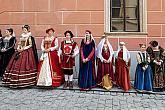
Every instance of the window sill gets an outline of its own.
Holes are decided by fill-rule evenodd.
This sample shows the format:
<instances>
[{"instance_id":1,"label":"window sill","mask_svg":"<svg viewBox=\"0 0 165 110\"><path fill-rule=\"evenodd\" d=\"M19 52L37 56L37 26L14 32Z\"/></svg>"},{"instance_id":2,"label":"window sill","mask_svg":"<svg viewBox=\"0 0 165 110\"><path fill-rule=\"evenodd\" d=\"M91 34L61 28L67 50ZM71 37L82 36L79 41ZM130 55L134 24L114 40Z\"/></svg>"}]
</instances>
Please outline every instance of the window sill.
<instances>
[{"instance_id":1,"label":"window sill","mask_svg":"<svg viewBox=\"0 0 165 110\"><path fill-rule=\"evenodd\" d=\"M146 32L112 32L106 33L105 31L105 35L109 36L113 36L116 37L114 36L119 37L145 37L149 34Z\"/></svg>"}]
</instances>

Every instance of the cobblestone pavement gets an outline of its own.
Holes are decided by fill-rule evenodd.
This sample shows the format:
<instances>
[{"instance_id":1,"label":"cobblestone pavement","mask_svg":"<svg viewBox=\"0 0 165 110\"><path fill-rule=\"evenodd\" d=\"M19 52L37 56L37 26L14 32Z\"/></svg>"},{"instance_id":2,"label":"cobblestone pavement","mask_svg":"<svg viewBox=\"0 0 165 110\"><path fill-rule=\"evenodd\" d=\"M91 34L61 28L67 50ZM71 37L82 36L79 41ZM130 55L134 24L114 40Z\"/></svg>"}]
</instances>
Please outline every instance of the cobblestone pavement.
<instances>
[{"instance_id":1,"label":"cobblestone pavement","mask_svg":"<svg viewBox=\"0 0 165 110\"><path fill-rule=\"evenodd\" d=\"M69 90L64 90L52 88L35 88L37 87L22 89L12 89L4 87L0 87L0 110L165 110L165 95L157 94L145 94L129 93L113 92L89 91Z\"/></svg>"}]
</instances>

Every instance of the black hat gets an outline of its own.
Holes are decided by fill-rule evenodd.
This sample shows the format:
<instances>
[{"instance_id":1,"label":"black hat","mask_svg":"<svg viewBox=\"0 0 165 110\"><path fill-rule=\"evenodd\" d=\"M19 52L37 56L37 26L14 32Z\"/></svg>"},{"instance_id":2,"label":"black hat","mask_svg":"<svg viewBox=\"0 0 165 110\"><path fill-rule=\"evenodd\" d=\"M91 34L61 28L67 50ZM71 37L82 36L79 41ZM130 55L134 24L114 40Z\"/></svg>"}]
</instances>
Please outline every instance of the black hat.
<instances>
[{"instance_id":1,"label":"black hat","mask_svg":"<svg viewBox=\"0 0 165 110\"><path fill-rule=\"evenodd\" d=\"M150 44L154 47L157 47L158 46L158 42L156 41L154 41Z\"/></svg>"}]
</instances>

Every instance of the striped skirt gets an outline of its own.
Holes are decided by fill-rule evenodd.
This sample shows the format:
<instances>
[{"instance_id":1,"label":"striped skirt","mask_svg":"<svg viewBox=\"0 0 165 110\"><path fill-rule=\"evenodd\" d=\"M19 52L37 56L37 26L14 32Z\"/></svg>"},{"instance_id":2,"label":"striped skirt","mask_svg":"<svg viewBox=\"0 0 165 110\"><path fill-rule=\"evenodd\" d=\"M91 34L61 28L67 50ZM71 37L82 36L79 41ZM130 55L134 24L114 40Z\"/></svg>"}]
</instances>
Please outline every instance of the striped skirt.
<instances>
[{"instance_id":1,"label":"striped skirt","mask_svg":"<svg viewBox=\"0 0 165 110\"><path fill-rule=\"evenodd\" d=\"M34 55L33 50L34 49L30 48L26 50L25 50L20 53L18 58L16 58L17 53L14 54L11 59L9 63L3 76L3 84L5 84L5 85L13 88L24 87L35 85L36 85L36 80L37 70L36 61Z\"/></svg>"}]
</instances>

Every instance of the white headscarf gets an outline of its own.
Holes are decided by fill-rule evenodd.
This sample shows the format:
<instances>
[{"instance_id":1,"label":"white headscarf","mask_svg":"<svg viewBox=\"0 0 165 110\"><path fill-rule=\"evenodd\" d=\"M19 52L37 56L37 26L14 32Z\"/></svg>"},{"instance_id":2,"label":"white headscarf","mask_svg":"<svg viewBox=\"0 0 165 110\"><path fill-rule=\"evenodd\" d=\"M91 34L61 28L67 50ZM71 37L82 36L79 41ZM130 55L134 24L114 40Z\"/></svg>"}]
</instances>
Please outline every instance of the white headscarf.
<instances>
[{"instance_id":1,"label":"white headscarf","mask_svg":"<svg viewBox=\"0 0 165 110\"><path fill-rule=\"evenodd\" d=\"M101 38L101 40L97 47L97 57L103 62L104 59L102 55L102 51L104 44L106 40L104 37L102 40ZM107 39L107 44L109 48L110 56L108 60L111 62L112 60L112 56L113 58L114 53L113 49L109 41Z\"/></svg>"},{"instance_id":2,"label":"white headscarf","mask_svg":"<svg viewBox=\"0 0 165 110\"><path fill-rule=\"evenodd\" d=\"M123 45L123 60L128 63L128 62L130 58L130 54L126 47ZM119 45L117 52L117 56L118 58L118 54L121 49ZM122 41L122 43L123 43L123 42Z\"/></svg>"},{"instance_id":3,"label":"white headscarf","mask_svg":"<svg viewBox=\"0 0 165 110\"><path fill-rule=\"evenodd\" d=\"M95 40L92 34L91 35L91 40L93 40L95 44L95 55L97 51L97 48Z\"/></svg>"}]
</instances>

